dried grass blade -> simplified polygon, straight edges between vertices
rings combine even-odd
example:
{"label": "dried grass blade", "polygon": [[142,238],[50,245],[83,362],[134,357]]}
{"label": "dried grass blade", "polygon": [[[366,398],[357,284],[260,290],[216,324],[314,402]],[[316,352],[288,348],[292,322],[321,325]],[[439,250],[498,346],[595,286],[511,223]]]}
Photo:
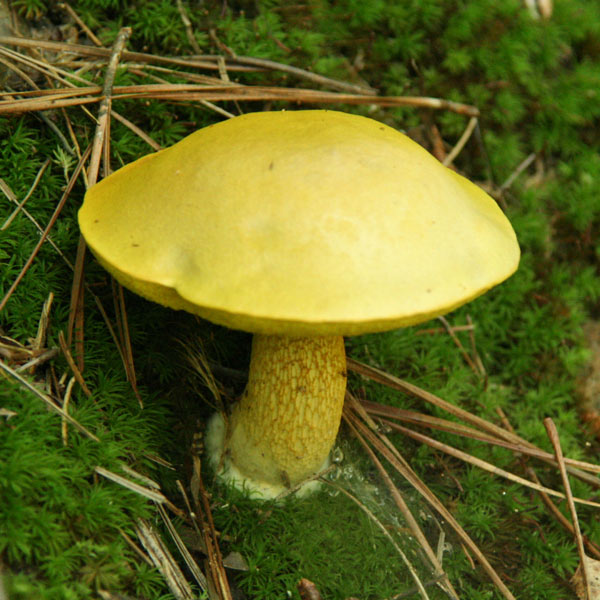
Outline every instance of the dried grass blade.
{"label": "dried grass blade", "polygon": [[[469,116],[479,115],[477,107],[437,98],[400,96],[372,96],[361,94],[347,94],[306,89],[277,87],[251,86],[221,82],[217,85],[170,84],[150,84],[131,86],[118,86],[114,88],[112,99],[156,99],[168,101],[219,101],[230,100],[259,101],[276,100],[309,103],[341,103],[357,105],[364,104],[376,104],[382,106],[405,106],[438,110],[447,110]],[[0,102],[0,113],[23,112],[33,110],[42,110],[99,101],[101,97],[98,88],[81,88],[81,93],[94,94],[93,97],[72,98],[64,93],[55,93],[49,98],[27,98]]]}
{"label": "dried grass blade", "polygon": [[65,98],[59,96],[55,98],[13,100],[7,101],[0,101],[0,114],[15,114],[36,111],[42,111],[59,108],[64,108],[72,106],[78,106],[95,103],[99,101],[100,97],[87,97]]}
{"label": "dried grass blade", "polygon": [[0,231],[3,231],[9,227],[9,226],[31,196],[37,187],[38,184],[51,161],[49,157],[43,164],[39,170],[32,185],[27,193],[21,202],[19,202],[15,209],[0,228]]}
{"label": "dried grass blade", "polygon": [[[389,475],[371,448],[353,425],[348,423],[357,438],[382,477],[396,504],[414,536],[421,545],[433,568],[435,576],[441,576],[443,584],[452,598],[458,598],[458,595],[452,585],[447,575],[444,571],[436,553],[434,552],[409,508]],[[360,412],[360,403],[351,394],[347,393],[347,400],[351,408]]]}
{"label": "dried grass blade", "polygon": [[443,325],[446,331],[450,336],[462,355],[464,359],[473,372],[477,375],[481,376],[482,374],[473,360],[466,350],[463,345],[459,339],[456,335],[453,329],[445,317],[439,315],[438,319]]}
{"label": "dried grass blade", "polygon": [[71,292],[69,312],[67,327],[67,345],[71,345],[75,339],[76,352],[78,359],[77,367],[82,372],[84,368],[84,300],[83,293],[84,263],[86,246],[81,234],[79,237],[71,287]]}
{"label": "dried grass blade", "polygon": [[[515,475],[488,462],[475,457],[453,447],[438,441],[430,437],[389,421],[384,421],[384,424],[418,441],[486,471],[535,490],[539,492],[545,492],[546,494],[565,499],[565,494],[530,481],[519,476]],[[572,498],[576,502],[598,508],[600,508],[600,503],[578,498]]]}
{"label": "dried grass blade", "polygon": [[[363,400],[361,402],[369,415],[391,418],[455,434],[475,440],[505,448],[514,452],[537,458],[556,466],[555,456],[540,449],[504,441],[493,436],[484,434],[470,427],[444,419],[412,411]],[[593,473],[600,473],[600,466],[575,459],[564,457],[565,464]]]}
{"label": "dried grass blade", "polygon": [[196,513],[199,517],[204,541],[207,552],[210,577],[209,582],[220,600],[232,600],[232,596],[219,547],[217,534],[212,517],[208,495],[204,487],[201,472],[201,462],[198,456],[193,455],[193,472],[190,484],[192,491],[192,497],[195,507]]}
{"label": "dried grass blade", "polygon": [[113,109],[111,113],[112,118],[122,123],[134,133],[148,144],[153,150],[158,151],[162,149],[160,145],[136,125],[121,115]]}
{"label": "dried grass blade", "polygon": [[92,42],[92,43],[98,47],[103,47],[103,44],[79,16],[73,8],[66,2],[59,2],[58,7],[66,11],[70,16],[77,24],[83,31]]}
{"label": "dried grass blade", "polygon": [[[35,48],[40,48],[57,52],[69,52],[79,57],[86,56],[97,58],[106,58],[110,56],[111,50],[107,48],[93,47],[80,44],[72,44],[10,36],[0,36],[0,44],[20,47]],[[177,65],[209,70],[218,70],[213,57],[209,57],[205,60],[194,58],[180,58],[166,57],[137,52],[125,51],[122,55],[123,60],[150,63]],[[230,70],[241,71],[254,71],[257,69],[242,65],[232,65]],[[216,79],[207,77],[207,80],[217,81]]]}
{"label": "dried grass blade", "polygon": [[469,338],[471,343],[472,351],[472,355],[477,366],[484,379],[484,387],[487,388],[487,372],[480,355],[477,349],[475,338],[475,328],[472,322],[470,315],[467,315],[466,317],[469,328]]}
{"label": "dried grass blade", "polygon": [[201,54],[201,50],[195,37],[193,30],[192,23],[183,4],[182,0],[177,0],[177,6],[180,16],[182,23],[183,23],[187,38],[193,50],[197,54]]}
{"label": "dried grass blade", "polygon": [[497,443],[501,440],[492,435],[482,433],[478,430],[460,423],[410,410],[395,407],[365,400],[360,400],[361,404],[369,415],[389,418],[420,425],[430,428],[457,434],[474,439],[485,441],[491,443]]}
{"label": "dried grass blade", "polygon": [[92,393],[86,384],[80,371],[69,349],[63,332],[60,330],[58,337],[61,350],[75,378],[79,384],[82,390],[88,397],[92,397]]}
{"label": "dried grass blade", "polygon": [[38,365],[48,361],[53,358],[58,354],[58,348],[53,347],[39,354],[34,358],[28,361],[17,368],[15,370],[17,373],[26,371],[31,368],[31,373],[33,373],[33,369],[35,367]]}
{"label": "dried grass blade", "polygon": [[173,524],[168,515],[162,506],[158,505],[159,513],[186,564],[200,588],[204,591],[208,591],[208,584],[205,576],[196,562],[188,550]]}
{"label": "dried grass blade", "polygon": [[226,58],[227,68],[236,63],[244,65],[248,65],[271,70],[285,72],[310,81],[319,84],[338,90],[358,94],[367,95],[372,97],[377,95],[377,91],[368,86],[354,84],[334,79],[293,66],[266,59],[236,55],[235,57],[230,57]]}
{"label": "dried grass blade", "polygon": [[[71,377],[67,385],[65,393],[63,398],[62,407],[66,414],[68,413],[68,409],[72,392],[75,382],[75,377]],[[68,444],[68,429],[67,420],[63,418],[61,426],[61,434],[63,445],[66,447]]]}
{"label": "dried grass blade", "polygon": [[99,438],[89,431],[60,407],[48,396],[40,391],[30,383],[2,361],[0,361],[0,369],[17,381],[24,387],[35,395],[44,402],[49,409],[57,413],[83,434],[89,438],[97,442],[101,442]]}
{"label": "dried grass blade", "polygon": [[106,469],[100,466],[95,466],[95,472],[104,477],[139,495],[143,496],[159,504],[167,503],[167,498],[160,492],[141,485],[113,472]]}
{"label": "dried grass blade", "polygon": [[398,553],[409,571],[417,587],[420,597],[426,600],[430,599],[421,580],[416,570],[408,558],[378,518],[361,502],[357,498],[342,487],[326,479],[322,479],[323,482],[344,494],[354,502],[382,532]]}
{"label": "dried grass blade", "polygon": [[548,417],[544,419],[544,424],[555,453],[556,459],[565,490],[567,500],[567,504],[571,516],[581,568],[581,578],[583,583],[584,595],[585,600],[593,600],[591,588],[591,575],[588,569],[588,563],[579,524],[575,503],[575,499],[572,494],[565,464],[563,458],[563,454],[557,429],[552,419]]}
{"label": "dried grass blade", "polygon": [[33,262],[42,245],[46,239],[50,231],[54,225],[64,206],[83,167],[83,164],[90,152],[86,151],[77,165],[60,200],[57,205],[48,223],[35,246],[30,256],[23,267],[21,271],[15,280],[10,286],[0,304],[0,311],[2,311],[6,304]]}
{"label": "dried grass blade", "polygon": [[195,597],[190,586],[173,557],[162,541],[160,537],[155,531],[150,523],[141,519],[136,523],[136,532],[142,544],[148,553],[154,565],[164,577],[171,592],[177,600],[195,600]]}
{"label": "dried grass blade", "polygon": [[[546,454],[549,458],[549,463],[556,464],[555,458],[542,451],[533,444],[511,432],[452,404],[431,393],[381,370],[347,357],[347,367],[357,373],[392,388],[430,403],[463,420],[482,429],[482,430],[510,443],[527,448],[534,452],[538,452],[542,460],[548,460],[541,454]],[[568,466],[568,472],[595,487],[600,487],[600,480],[574,466]],[[597,467],[588,463],[579,463],[582,469],[597,472]],[[570,459],[564,459],[568,463],[574,465],[578,462]]]}
{"label": "dried grass blade", "polygon": [[348,368],[359,374],[392,388],[428,402],[469,423],[476,426],[500,439],[530,447],[535,447],[531,443],[510,432],[471,413],[454,405],[431,393],[381,370],[348,358],[347,363]]}
{"label": "dried grass blade", "polygon": [[137,385],[137,380],[129,331],[125,302],[122,286],[113,280],[113,294],[115,299],[115,303],[117,323],[117,328],[120,334],[122,350],[122,355],[127,378],[138,401],[140,408],[144,409],[143,401],[139,393]]}
{"label": "dried grass blade", "polygon": [[[539,492],[542,500],[550,512],[555,518],[573,537],[575,533],[573,526],[552,501],[548,495],[543,492]],[[582,538],[585,545],[589,552],[594,555],[598,559],[600,559],[600,547],[586,536],[582,534]],[[540,483],[534,470],[528,466],[527,471],[528,474],[536,483]]]}
{"label": "dried grass blade", "polygon": [[43,305],[42,310],[38,324],[38,328],[32,347],[34,351],[38,351],[45,347],[50,319],[50,312],[54,298],[54,294],[50,291],[49,294]]}
{"label": "dried grass blade", "polygon": [[425,499],[450,525],[465,545],[475,556],[492,581],[504,597],[510,600],[517,600],[500,578],[489,562],[473,541],[459,524],[454,517],[407,464],[393,444],[383,435],[378,436],[359,420],[353,412],[345,408],[344,414],[355,426],[374,448],[382,454],[390,463]]}
{"label": "dried grass blade", "polygon": [[443,161],[444,166],[450,166],[462,150],[466,143],[469,139],[478,123],[478,119],[473,116],[469,121],[465,130],[454,147],[451,151],[445,158]]}

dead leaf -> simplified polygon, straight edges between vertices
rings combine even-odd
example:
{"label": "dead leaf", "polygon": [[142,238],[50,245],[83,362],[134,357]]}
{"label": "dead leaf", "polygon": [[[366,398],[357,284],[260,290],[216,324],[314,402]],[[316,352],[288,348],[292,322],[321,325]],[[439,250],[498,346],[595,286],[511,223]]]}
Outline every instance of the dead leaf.
{"label": "dead leaf", "polygon": [[582,564],[579,565],[571,581],[573,585],[578,598],[581,600],[600,600],[600,561],[589,557],[585,557],[588,582],[589,596],[586,596],[585,583],[582,571]]}

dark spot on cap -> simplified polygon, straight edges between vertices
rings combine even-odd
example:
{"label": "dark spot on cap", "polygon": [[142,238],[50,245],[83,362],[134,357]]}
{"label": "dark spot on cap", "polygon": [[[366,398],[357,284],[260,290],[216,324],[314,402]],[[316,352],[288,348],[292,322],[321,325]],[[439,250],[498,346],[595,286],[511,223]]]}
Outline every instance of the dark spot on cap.
{"label": "dark spot on cap", "polygon": [[270,163],[268,168],[270,169],[268,170],[273,170],[274,166],[274,162],[272,160],[271,163]]}

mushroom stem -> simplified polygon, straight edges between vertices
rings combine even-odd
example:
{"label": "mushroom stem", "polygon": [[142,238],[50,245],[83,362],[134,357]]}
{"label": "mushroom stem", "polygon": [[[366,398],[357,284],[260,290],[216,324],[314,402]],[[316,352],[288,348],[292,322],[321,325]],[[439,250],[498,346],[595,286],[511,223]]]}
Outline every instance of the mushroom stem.
{"label": "mushroom stem", "polygon": [[269,335],[254,335],[248,384],[231,417],[228,446],[232,463],[252,487],[253,482],[283,488],[296,484],[319,470],[326,462],[339,428],[346,386],[346,362],[343,338],[339,336],[317,337],[293,337]]}

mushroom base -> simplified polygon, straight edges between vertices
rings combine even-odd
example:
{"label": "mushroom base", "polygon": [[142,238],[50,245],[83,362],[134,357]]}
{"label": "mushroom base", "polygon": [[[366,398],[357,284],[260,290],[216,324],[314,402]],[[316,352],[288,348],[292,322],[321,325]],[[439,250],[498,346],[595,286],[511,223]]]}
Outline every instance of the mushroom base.
{"label": "mushroom base", "polygon": [[[283,482],[275,484],[261,480],[250,478],[243,474],[232,461],[228,454],[224,452],[226,432],[226,425],[221,413],[215,413],[211,418],[208,423],[204,439],[205,447],[208,458],[213,468],[218,471],[219,479],[225,483],[246,491],[257,499],[264,500],[273,500],[290,490]],[[298,497],[303,497],[320,489],[323,484],[317,480],[308,480],[293,493]],[[331,465],[330,457],[328,456],[317,471],[322,471]]]}
{"label": "mushroom base", "polygon": [[232,413],[228,431],[217,432],[222,426],[213,418],[207,436],[207,447],[214,463],[226,463],[221,473],[224,478],[259,491],[263,497],[273,497],[291,487],[295,487],[327,465],[328,456],[337,435],[343,406],[346,384],[346,370],[344,344],[342,336],[299,338],[280,336],[254,335],[248,385]]}

